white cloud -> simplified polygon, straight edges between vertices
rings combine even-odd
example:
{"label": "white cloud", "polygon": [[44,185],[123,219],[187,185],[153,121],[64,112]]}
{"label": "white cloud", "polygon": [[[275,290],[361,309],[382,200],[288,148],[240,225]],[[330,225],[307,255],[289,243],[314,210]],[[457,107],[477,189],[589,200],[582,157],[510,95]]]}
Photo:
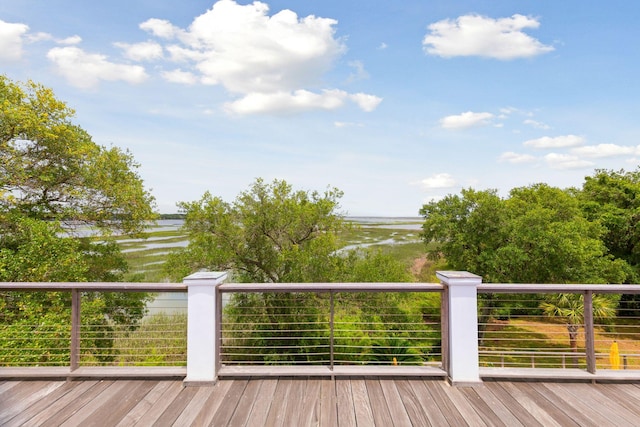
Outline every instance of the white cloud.
{"label": "white cloud", "polygon": [[598,144],[600,145],[587,146],[575,148],[571,150],[571,153],[577,155],[593,158],[598,158],[619,156],[628,155],[640,155],[640,145],[636,146],[622,146],[614,144]]}
{"label": "white cloud", "polygon": [[29,33],[25,35],[26,41],[29,43],[36,43],[42,41],[47,41],[52,40],[54,39],[52,35],[48,33],[42,32],[38,32],[36,33]]}
{"label": "white cloud", "polygon": [[357,104],[362,110],[366,112],[370,112],[374,110],[382,102],[382,98],[373,95],[361,93],[357,93],[349,95],[349,98]]}
{"label": "white cloud", "polygon": [[499,157],[499,161],[503,162],[502,161],[515,164],[530,163],[536,161],[536,157],[526,154],[521,154],[513,152],[505,152]]}
{"label": "white cloud", "polygon": [[143,30],[147,31],[156,36],[165,39],[174,39],[177,35],[182,34],[182,30],[172,24],[168,21],[159,19],[152,18],[140,24],[139,27]]}
{"label": "white cloud", "polygon": [[383,42],[381,42],[381,43],[378,47],[379,50],[384,50],[388,48],[388,47],[387,43]]}
{"label": "white cloud", "polygon": [[550,126],[544,123],[534,120],[530,119],[526,119],[523,123],[537,129],[547,130],[550,129]]}
{"label": "white cloud", "polygon": [[124,56],[135,61],[147,61],[159,59],[163,58],[163,50],[161,45],[155,42],[148,41],[134,44],[122,43],[114,43],[114,45],[124,50]]}
{"label": "white cloud", "polygon": [[566,136],[549,137],[547,136],[535,139],[525,141],[523,144],[525,146],[541,149],[548,148],[559,148],[572,147],[582,145],[586,140],[582,137],[574,135],[564,135]]}
{"label": "white cloud", "polygon": [[[194,19],[187,29],[178,28],[166,20],[152,19],[146,21],[139,26],[157,37],[173,42],[166,48],[171,61],[182,63],[198,76],[198,81],[204,84],[220,85],[232,93],[240,95],[239,99],[226,105],[226,110],[237,114],[306,111],[312,109],[332,109],[344,103],[346,97],[337,89],[318,90],[323,81],[323,76],[347,49],[341,40],[335,37],[335,20],[311,15],[300,19],[292,10],[283,10],[270,16],[268,4],[257,1],[243,6],[232,0],[220,0],[208,11]],[[367,112],[378,106],[381,99],[372,95],[362,94],[352,94],[350,99]],[[355,62],[351,64],[360,79],[365,73],[361,63]]]}
{"label": "white cloud", "polygon": [[143,67],[124,64],[118,64],[108,61],[105,55],[87,53],[78,47],[57,47],[50,50],[46,57],[55,64],[59,73],[64,77],[74,86],[82,88],[89,88],[98,85],[101,80],[114,81],[123,81],[134,84],[142,82],[148,77]]}
{"label": "white cloud", "polygon": [[477,56],[508,60],[518,58],[530,57],[549,52],[555,49],[551,46],[546,46],[522,31],[528,28],[538,28],[540,24],[536,19],[517,14],[507,18],[494,19],[477,15],[466,15],[458,17],[455,21],[448,19],[431,24],[428,28],[430,32],[423,38],[423,47],[426,53],[443,57],[470,56]]}
{"label": "white cloud", "polygon": [[79,44],[82,40],[82,38],[78,35],[73,35],[75,36],[68,37],[64,39],[57,40],[58,45],[59,44],[66,45],[75,45]]}
{"label": "white cloud", "polygon": [[268,7],[265,3],[255,2],[245,6],[236,4],[233,0],[223,0],[216,3],[211,10],[195,19],[189,29],[190,47],[204,47],[209,55],[196,66],[207,81],[224,85],[229,90],[242,93],[257,92],[271,92],[285,90],[295,90],[307,85],[316,83],[330,67],[334,59],[344,52],[344,45],[333,37],[335,20],[310,16],[300,19],[290,10],[281,11],[271,17],[267,15]]}
{"label": "white cloud", "polygon": [[225,104],[225,110],[236,115],[265,113],[288,114],[305,111],[318,110],[334,110],[343,106],[347,100],[351,100],[360,106],[363,110],[369,111],[382,100],[378,99],[368,99],[369,95],[359,94],[351,95],[344,91],[334,89],[316,93],[301,89],[291,92],[262,93],[254,92],[250,93],[238,100]]}
{"label": "white cloud", "polygon": [[192,61],[197,62],[206,59],[207,54],[203,52],[193,50],[176,45],[170,45],[165,48],[169,53],[171,61],[176,62],[182,62],[187,63]]}
{"label": "white cloud", "polygon": [[420,183],[424,189],[428,190],[435,189],[439,189],[452,188],[457,186],[457,182],[450,174],[446,173],[438,173],[440,174],[435,174],[430,177],[424,179],[420,181]]}
{"label": "white cloud", "polygon": [[461,129],[479,126],[484,126],[489,124],[489,120],[495,116],[492,113],[484,112],[477,113],[475,112],[468,111],[458,115],[446,116],[440,120],[441,126],[446,129]]}
{"label": "white cloud", "polygon": [[515,112],[519,112],[520,110],[514,107],[503,107],[505,108],[500,108],[500,113],[506,116],[507,116]]}
{"label": "white cloud", "polygon": [[176,70],[164,72],[162,73],[162,77],[168,81],[174,83],[184,84],[191,85],[197,83],[197,76],[190,72],[181,70],[177,68]]}
{"label": "white cloud", "polygon": [[22,59],[23,49],[23,36],[28,32],[29,28],[26,24],[16,23],[10,23],[0,20],[0,61],[16,61]]}
{"label": "white cloud", "polygon": [[594,163],[589,161],[583,160],[576,156],[571,155],[554,153],[549,153],[544,158],[547,163],[551,168],[556,169],[576,169],[593,167]]}

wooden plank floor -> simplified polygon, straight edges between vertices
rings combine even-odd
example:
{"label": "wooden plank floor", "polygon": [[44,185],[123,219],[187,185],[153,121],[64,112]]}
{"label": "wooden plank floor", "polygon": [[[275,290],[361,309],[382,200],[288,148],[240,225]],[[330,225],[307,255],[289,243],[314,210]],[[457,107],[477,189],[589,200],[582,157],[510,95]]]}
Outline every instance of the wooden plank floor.
{"label": "wooden plank floor", "polygon": [[640,383],[523,382],[487,381],[476,387],[453,387],[441,380],[417,378],[372,378],[350,377],[331,379],[305,378],[270,378],[225,379],[210,387],[184,387],[181,381],[169,380],[5,381],[0,381],[0,426],[190,426],[428,426],[640,426]]}

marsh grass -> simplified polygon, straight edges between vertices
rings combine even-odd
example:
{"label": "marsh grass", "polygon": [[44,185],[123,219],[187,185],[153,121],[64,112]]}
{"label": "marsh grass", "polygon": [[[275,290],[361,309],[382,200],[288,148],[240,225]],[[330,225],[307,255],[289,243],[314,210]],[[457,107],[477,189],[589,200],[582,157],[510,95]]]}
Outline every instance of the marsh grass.
{"label": "marsh grass", "polygon": [[170,314],[160,313],[155,315],[144,318],[138,327],[132,329],[126,325],[112,327],[110,333],[113,340],[113,347],[108,349],[108,353],[84,352],[81,357],[81,364],[85,366],[98,365],[104,365],[106,357],[111,361],[105,364],[116,366],[186,366],[187,314]]}
{"label": "marsh grass", "polygon": [[[168,229],[154,229],[146,233],[145,239],[132,239],[125,237],[117,239],[129,266],[129,272],[124,280],[136,282],[165,282],[169,280],[167,276],[163,271],[163,265],[171,251],[184,244],[187,238],[184,232],[178,228],[172,227]],[[391,254],[410,268],[414,260],[424,255],[424,245],[420,240],[420,230],[396,228],[399,223],[392,221],[388,223],[383,222],[369,223],[348,223],[346,229],[338,235],[339,247],[352,247],[361,246]],[[402,222],[414,226],[419,223]],[[155,245],[162,245],[162,247],[152,247]]]}

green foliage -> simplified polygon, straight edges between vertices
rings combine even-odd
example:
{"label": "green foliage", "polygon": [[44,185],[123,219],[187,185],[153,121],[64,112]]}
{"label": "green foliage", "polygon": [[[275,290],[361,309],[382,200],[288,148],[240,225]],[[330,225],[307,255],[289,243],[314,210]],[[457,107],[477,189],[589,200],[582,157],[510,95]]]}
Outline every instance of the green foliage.
{"label": "green foliage", "polygon": [[62,230],[55,222],[46,222],[14,214],[5,216],[0,215],[0,281],[84,281],[89,271],[89,265],[85,260],[80,249],[80,243],[77,239],[63,238],[59,236]]}
{"label": "green foliage", "polygon": [[482,276],[485,282],[560,283],[621,283],[627,278],[628,266],[623,260],[615,259],[609,254],[602,240],[605,231],[599,223],[590,221],[584,216],[577,198],[572,193],[542,184],[532,186],[512,189],[508,199],[500,199],[495,191],[485,191],[463,190],[461,196],[450,196],[438,202],[433,202],[423,206],[421,213],[424,217],[423,236],[425,243],[438,242],[438,247],[427,252],[434,260],[444,256],[451,268],[471,271]]}
{"label": "green foliage", "polygon": [[142,181],[135,171],[138,166],[130,154],[114,147],[108,149],[94,143],[86,131],[71,122],[74,111],[63,102],[56,99],[51,90],[32,82],[21,85],[12,82],[4,76],[0,76],[0,212],[17,212],[23,216],[41,220],[72,221],[88,223],[106,230],[116,229],[129,233],[142,232],[143,222],[153,217],[153,197],[144,189]]}
{"label": "green foliage", "polygon": [[[574,191],[566,191],[543,184],[512,189],[508,198],[502,200],[495,191],[463,190],[461,196],[451,195],[438,202],[433,202],[423,206],[421,213],[424,217],[423,238],[426,244],[438,243],[437,247],[427,250],[432,259],[444,258],[451,268],[457,270],[467,270],[482,276],[484,282],[505,283],[623,283],[629,272],[629,265],[623,260],[614,258],[608,251],[602,239],[605,230],[598,221],[590,221],[584,214],[579,200]],[[510,312],[525,308],[526,304],[511,296],[504,295],[482,294],[479,299],[480,341],[484,340],[486,332],[484,328],[492,317],[509,316]]]}
{"label": "green foliage", "polygon": [[[606,230],[602,239],[610,254],[628,263],[630,267],[627,279],[627,283],[640,283],[640,168],[633,172],[597,170],[593,176],[586,177],[581,191],[577,193],[587,218],[592,221],[600,223]],[[626,294],[621,297],[619,309],[619,315],[632,316],[640,307],[640,295]]]}
{"label": "green foliage", "polygon": [[242,293],[233,295],[229,304],[225,307],[224,318],[223,340],[228,350],[223,359],[229,361],[241,360],[251,362],[278,363],[282,364],[306,362],[311,363],[325,360],[328,344],[328,311],[326,302],[321,296],[312,294],[284,293],[247,294]]}
{"label": "green foliage", "polygon": [[166,265],[166,272],[175,280],[179,280],[195,271],[202,269],[231,271],[234,275],[233,280],[239,282],[274,283],[279,282],[406,281],[410,280],[403,265],[389,256],[379,252],[339,251],[338,234],[346,228],[343,218],[337,214],[338,201],[342,194],[338,189],[331,189],[322,194],[317,192],[295,191],[287,182],[276,180],[269,185],[258,179],[231,204],[207,193],[198,201],[179,204],[186,215],[184,228],[188,234],[190,242],[188,247],[171,254]]}
{"label": "green foliage", "polygon": [[[577,354],[578,348],[578,333],[579,327],[584,325],[584,295],[580,294],[551,294],[539,306],[547,316],[563,318],[567,323],[567,329],[570,346],[573,352]],[[602,320],[610,318],[615,316],[615,301],[611,296],[603,295],[593,295],[592,300],[593,318]],[[573,366],[577,368],[578,360],[575,354],[573,360]]]}
{"label": "green foliage", "polygon": [[[338,234],[348,228],[337,212],[341,191],[331,189],[322,194],[316,192],[294,191],[287,182],[277,180],[269,185],[257,179],[246,192],[242,192],[231,205],[207,192],[200,201],[180,204],[186,215],[185,227],[190,239],[189,246],[174,253],[166,264],[168,272],[177,280],[201,268],[232,271],[234,282],[394,282],[412,280],[405,265],[380,251],[340,250]],[[326,362],[328,350],[328,328],[329,304],[326,298],[313,294],[289,293],[235,294],[225,309],[225,321],[229,328],[222,334],[228,349],[225,360],[247,360],[251,362],[272,363]],[[353,341],[371,344],[372,336],[364,332],[356,332],[357,337],[343,335],[346,330],[336,327],[338,344],[347,354],[346,359],[366,360],[361,349],[351,351]],[[377,330],[382,320],[377,318],[380,305],[352,300],[358,305],[358,314],[346,314],[362,327],[366,324]],[[384,301],[397,316],[397,323],[407,318],[397,299],[388,298]]]}
{"label": "green foliage", "polygon": [[[153,219],[153,198],[144,188],[131,154],[114,147],[106,148],[94,143],[88,133],[71,121],[75,112],[55,96],[51,90],[35,83],[17,84],[0,75],[0,281],[51,282],[120,281],[128,268],[117,244],[108,237],[115,232],[133,235],[142,231],[146,220]],[[68,327],[70,320],[70,293],[41,292],[25,293],[4,292],[0,296],[0,339],[4,348],[17,339],[27,340],[17,350],[31,352],[29,356],[20,352],[19,358],[28,358],[30,363],[60,363],[65,357],[68,363]],[[143,294],[99,295],[90,293],[83,296],[83,322],[106,331],[119,322],[135,323],[143,315],[145,298]],[[94,337],[84,341],[87,347],[112,346],[114,341],[94,331]],[[75,236],[78,226],[91,225],[98,235],[92,238]]]}

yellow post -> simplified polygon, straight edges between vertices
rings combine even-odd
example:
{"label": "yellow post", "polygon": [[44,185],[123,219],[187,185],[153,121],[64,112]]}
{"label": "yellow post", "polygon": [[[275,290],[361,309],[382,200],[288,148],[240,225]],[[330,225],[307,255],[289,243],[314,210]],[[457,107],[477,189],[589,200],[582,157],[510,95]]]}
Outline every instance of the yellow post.
{"label": "yellow post", "polygon": [[620,358],[619,349],[618,345],[616,341],[614,341],[611,346],[610,349],[609,357],[611,369],[615,370],[619,370],[620,368]]}

